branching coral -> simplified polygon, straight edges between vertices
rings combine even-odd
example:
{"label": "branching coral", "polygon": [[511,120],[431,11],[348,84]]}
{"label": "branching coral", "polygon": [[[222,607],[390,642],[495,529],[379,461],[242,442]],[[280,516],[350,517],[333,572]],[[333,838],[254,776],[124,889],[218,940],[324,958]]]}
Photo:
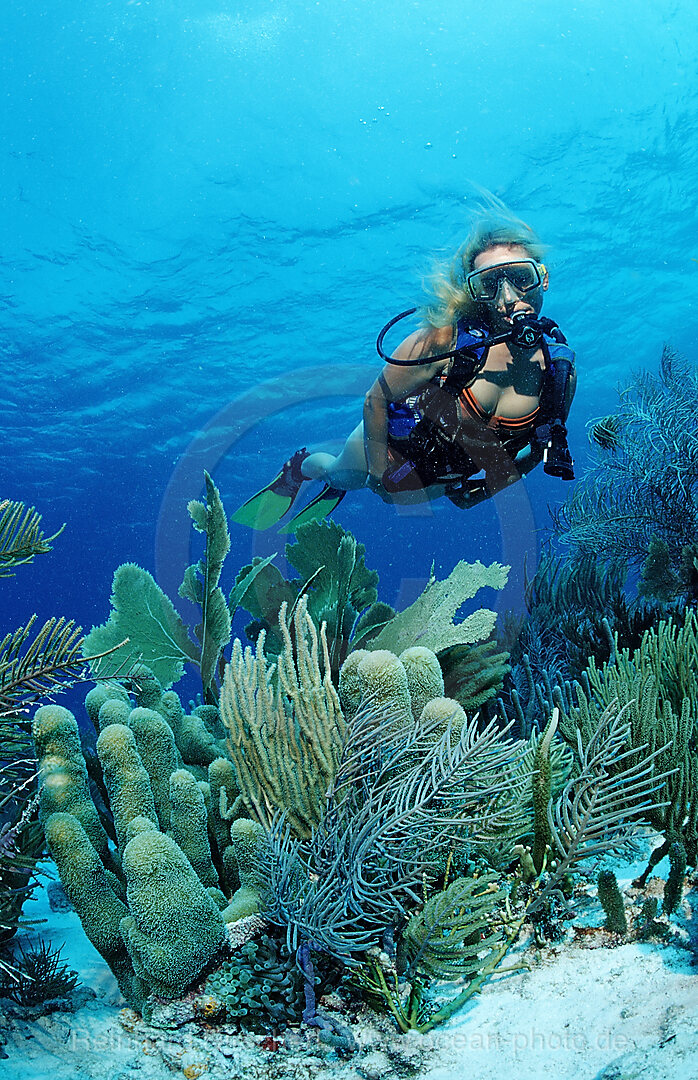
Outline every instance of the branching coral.
{"label": "branching coral", "polygon": [[482,827],[490,802],[507,782],[505,767],[522,751],[491,724],[480,733],[475,720],[461,727],[456,736],[449,723],[444,730],[442,717],[406,728],[388,711],[363,707],[346,728],[340,765],[322,819],[309,839],[294,838],[280,814],[272,828],[270,882],[274,900],[267,916],[287,929],[290,946],[304,939],[345,962],[374,943],[386,929],[403,919],[420,899],[424,873],[433,872],[434,853],[454,834],[464,839]]}
{"label": "branching coral", "polygon": [[472,713],[494,700],[501,692],[506,678],[510,670],[509,654],[500,648],[496,641],[487,641],[480,644],[465,645],[461,644],[452,646],[440,652],[438,658],[443,673],[444,685],[444,692],[450,697],[458,700],[467,713]]}
{"label": "branching coral", "polygon": [[575,771],[556,800],[549,800],[547,814],[550,837],[549,872],[543,880],[529,909],[529,913],[541,912],[551,896],[560,891],[565,877],[587,860],[607,852],[619,852],[625,848],[637,825],[648,820],[665,776],[657,773],[655,767],[656,753],[647,752],[647,747],[629,748],[630,723],[614,704],[604,711],[585,743],[579,730],[576,743],[577,761]]}
{"label": "branching coral", "polygon": [[645,760],[651,762],[654,775],[663,777],[655,805],[648,813],[649,820],[665,837],[665,843],[653,854],[645,874],[667,853],[673,840],[682,839],[690,864],[696,865],[698,837],[698,751],[696,744],[698,729],[698,617],[689,610],[683,628],[663,621],[644,635],[640,647],[631,654],[629,649],[619,650],[614,661],[599,668],[591,661],[581,685],[576,686],[576,704],[566,706],[560,697],[562,708],[561,728],[566,738],[588,745],[600,714],[612,705],[623,710],[628,724],[628,746],[638,764]]}
{"label": "branching coral", "polygon": [[698,432],[695,425],[698,400],[698,371],[664,348],[658,376],[645,371],[635,375],[622,395],[616,412],[600,427],[595,427],[596,461],[555,517],[556,533],[576,550],[590,554],[604,561],[611,553],[640,567],[648,555],[653,538],[665,543],[670,565],[677,570],[681,563],[684,548],[694,545],[698,536]]}
{"label": "branching coral", "polygon": [[[96,665],[110,654],[116,653],[126,643],[123,638],[111,644],[105,651],[90,655],[84,655],[84,640],[81,636],[81,628],[62,618],[49,620],[32,636],[36,616],[32,615],[24,626],[5,636],[0,642],[0,718],[23,711],[44,698],[79,681],[91,678],[91,665]],[[123,662],[118,658],[114,661],[117,670],[123,670]]]}
{"label": "branching coral", "polygon": [[249,810],[262,824],[269,825],[275,813],[282,812],[297,836],[309,836],[323,814],[326,792],[336,773],[345,723],[330,676],[330,665],[324,626],[318,635],[304,596],[296,606],[291,628],[287,623],[285,602],[279,614],[279,634],[283,644],[276,666],[269,664],[264,653],[265,631],[261,631],[255,652],[235,641],[231,661],[226,671],[221,698],[221,716],[229,732],[228,744],[241,792]]}
{"label": "branching coral", "polygon": [[501,927],[493,925],[491,916],[503,901],[506,894],[499,886],[496,873],[488,873],[476,878],[457,878],[446,889],[436,893],[410,919],[401,937],[397,966],[409,978],[420,977],[443,979],[470,978],[484,967],[496,946],[501,943]]}
{"label": "branching coral", "polygon": [[61,957],[62,948],[54,949],[46,942],[39,941],[34,944],[17,949],[13,956],[13,973],[0,971],[0,997],[7,997],[22,1005],[34,1005],[69,995],[78,983],[78,975],[62,962]]}
{"label": "branching coral", "polygon": [[[395,965],[376,949],[367,952],[365,961],[351,976],[371,1001],[391,1012],[401,1032],[416,1030],[423,1033],[447,1019],[483,986],[485,981],[496,971],[520,929],[521,921],[503,919],[497,909],[501,907],[505,894],[496,884],[496,875],[485,874],[478,878],[459,878],[426,901],[422,909],[411,917],[403,933]],[[464,989],[438,1006],[430,997],[430,985],[433,979],[457,980],[465,985]]]}
{"label": "branching coral", "polygon": [[504,621],[496,636],[511,652],[511,674],[506,677],[501,698],[506,714],[516,718],[519,732],[524,735],[545,725],[549,716],[553,686],[562,687],[565,682],[580,679],[592,656],[598,665],[613,659],[617,648],[638,648],[644,632],[658,621],[658,610],[650,604],[629,598],[626,586],[627,568],[623,562],[613,561],[602,563],[594,556],[580,555],[565,559],[548,553],[541,560],[534,578],[527,584],[526,595],[527,616],[523,622]]}
{"label": "branching coral", "polygon": [[[23,904],[36,885],[36,864],[44,850],[43,835],[36,821],[38,797],[36,793],[36,776],[31,758],[0,766],[0,973],[5,972],[12,983],[18,981],[11,962],[1,954],[18,929]],[[18,777],[18,771],[26,771],[23,780]]]}
{"label": "branching coral", "polygon": [[59,536],[65,527],[65,524],[51,536],[46,537],[40,528],[41,516],[33,507],[28,508],[21,502],[5,499],[0,502],[0,577],[9,576],[17,566],[31,562],[36,555],[51,551],[51,542]]}

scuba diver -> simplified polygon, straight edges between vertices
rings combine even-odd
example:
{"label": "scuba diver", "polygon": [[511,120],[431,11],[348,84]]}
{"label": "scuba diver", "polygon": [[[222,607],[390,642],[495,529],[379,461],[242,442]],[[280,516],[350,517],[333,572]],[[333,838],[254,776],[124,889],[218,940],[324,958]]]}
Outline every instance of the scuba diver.
{"label": "scuba diver", "polygon": [[297,449],[273,480],[235,512],[232,520],[258,529],[268,529],[289,511],[305,481],[322,480],[325,487],[280,530],[291,534],[302,524],[328,516],[348,491],[366,485],[387,502],[404,503],[447,496],[458,508],[468,508],[496,494],[543,462],[544,472],[567,481],[574,479],[573,464],[567,443],[566,421],[575,388],[574,356],[556,322],[540,315],[549,280],[541,245],[529,227],[515,218],[481,217],[447,269],[433,279],[435,302],[424,310],[426,326],[406,337],[390,356],[383,349],[385,335],[397,322],[415,312],[413,308],[393,318],[381,331],[376,346],[385,366],[365,397],[363,417],[338,455]]}

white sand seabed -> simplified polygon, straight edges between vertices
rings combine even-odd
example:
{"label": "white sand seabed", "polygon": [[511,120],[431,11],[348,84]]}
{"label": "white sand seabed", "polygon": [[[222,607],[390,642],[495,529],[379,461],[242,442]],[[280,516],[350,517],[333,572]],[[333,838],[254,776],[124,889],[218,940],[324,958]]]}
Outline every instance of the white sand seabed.
{"label": "white sand seabed", "polygon": [[[666,1066],[666,1076],[679,1080],[698,1080],[698,974],[686,954],[672,947],[628,943],[612,949],[590,949],[566,945],[533,970],[491,982],[471,1004],[434,1035],[435,1051],[441,1062],[424,1074],[428,1080],[454,1080],[465,1075],[473,1080],[499,1080],[513,1069],[517,1079],[593,1080],[609,1063],[648,1052],[657,1066]],[[665,1072],[653,1071],[636,1075],[663,1077]],[[681,1054],[675,1043],[681,1033]]]}
{"label": "white sand seabed", "polygon": [[[494,979],[452,1019],[426,1036],[395,1034],[394,1046],[413,1053],[417,1074],[427,1080],[497,1080],[513,1071],[518,1080],[684,1080],[698,1080],[698,969],[691,964],[692,953],[674,946],[631,942],[612,948],[587,948],[571,943],[553,947],[533,969]],[[193,1052],[168,1060],[137,1033],[129,1035],[118,1019],[124,1004],[110,970],[86,938],[75,912],[51,912],[44,888],[25,907],[25,919],[48,919],[40,931],[57,945],[66,942],[62,957],[97,995],[75,1013],[59,1013],[33,1021],[29,1029],[11,1031],[5,1048],[8,1058],[0,1061],[0,1080],[70,1080],[75,1076],[99,1080],[126,1080],[138,1073],[139,1080],[171,1080],[172,1076],[206,1077],[207,1068]],[[250,1059],[249,1040],[245,1053],[209,1062],[211,1077],[317,1078],[321,1080],[382,1080],[411,1074],[399,1068],[384,1041],[375,1051],[353,1058],[324,1060],[284,1049]]]}

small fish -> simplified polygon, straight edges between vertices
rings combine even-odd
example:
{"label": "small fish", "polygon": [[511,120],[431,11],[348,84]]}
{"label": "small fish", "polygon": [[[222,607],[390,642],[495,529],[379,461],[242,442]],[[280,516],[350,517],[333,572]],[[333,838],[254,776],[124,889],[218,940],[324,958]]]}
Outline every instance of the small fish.
{"label": "small fish", "polygon": [[591,437],[599,446],[606,450],[612,451],[617,448],[619,440],[619,426],[617,417],[612,414],[595,423],[591,431]]}

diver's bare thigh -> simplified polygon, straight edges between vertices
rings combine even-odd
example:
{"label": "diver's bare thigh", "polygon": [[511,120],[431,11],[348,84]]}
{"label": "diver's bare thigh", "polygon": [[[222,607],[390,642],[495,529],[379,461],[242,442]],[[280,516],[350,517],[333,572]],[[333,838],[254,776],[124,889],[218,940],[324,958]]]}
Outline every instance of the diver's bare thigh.
{"label": "diver's bare thigh", "polygon": [[344,490],[356,489],[364,485],[368,471],[364,444],[363,423],[360,423],[348,437],[343,448],[327,471],[326,479],[332,485]]}

